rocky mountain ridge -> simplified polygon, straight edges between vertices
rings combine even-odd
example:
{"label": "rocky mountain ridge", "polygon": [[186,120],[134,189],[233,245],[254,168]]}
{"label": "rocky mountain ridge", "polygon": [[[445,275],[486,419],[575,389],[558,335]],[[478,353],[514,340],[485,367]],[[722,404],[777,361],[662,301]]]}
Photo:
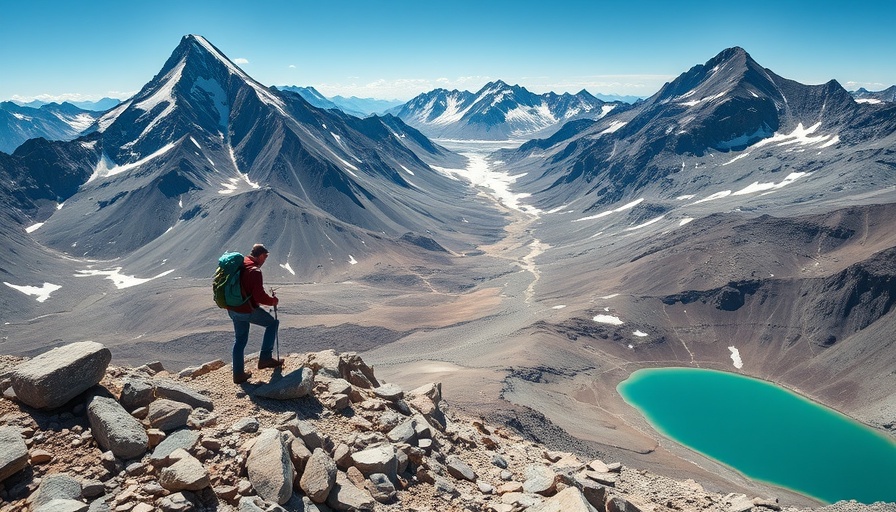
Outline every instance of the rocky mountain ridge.
{"label": "rocky mountain ridge", "polygon": [[[6,356],[0,358],[2,385],[0,443],[0,510],[70,511],[148,511],[229,510],[249,511],[407,510],[607,512],[693,510],[735,512],[801,509],[779,504],[775,498],[711,492],[694,481],[677,481],[611,462],[580,459],[576,454],[559,452],[527,440],[506,427],[455,414],[442,399],[440,383],[430,383],[407,393],[397,384],[379,382],[372,369],[355,353],[321,352],[289,355],[285,367],[241,386],[231,384],[229,366],[219,360],[171,374],[157,362],[134,368],[110,367],[111,352],[99,343],[79,342],[59,347],[28,360]],[[896,504],[842,502],[817,510],[890,512]]]}
{"label": "rocky mountain ridge", "polygon": [[438,89],[419,95],[391,112],[429,137],[439,139],[488,140],[498,141],[550,136],[568,122],[578,119],[599,119],[613,112],[623,111],[631,106],[621,101],[608,102],[599,99],[584,90],[574,95],[568,93],[558,94],[552,92],[538,95],[518,85],[509,85],[499,80],[484,85],[478,92]]}

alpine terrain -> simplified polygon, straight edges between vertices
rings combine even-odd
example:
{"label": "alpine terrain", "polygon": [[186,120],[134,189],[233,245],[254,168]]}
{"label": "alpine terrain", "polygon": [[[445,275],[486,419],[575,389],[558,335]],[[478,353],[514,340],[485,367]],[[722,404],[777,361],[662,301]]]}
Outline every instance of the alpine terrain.
{"label": "alpine terrain", "polygon": [[[364,505],[375,510],[697,510],[734,512],[820,507],[820,500],[758,480],[669,440],[621,398],[615,387],[638,369],[675,366],[717,369],[768,380],[836,410],[892,438],[896,431],[896,229],[896,102],[858,101],[836,81],[807,86],[766,70],[741,48],[731,48],[681,74],[651,97],[633,104],[603,102],[586,93],[536,95],[498,81],[475,93],[438,90],[416,97],[396,114],[362,118],[256,82],[202,36],[185,36],[155,77],[131,98],[98,117],[83,134],[69,141],[32,138],[0,157],[0,230],[7,246],[0,256],[0,378],[6,396],[24,393],[30,365],[53,347],[91,341],[118,366],[95,373],[115,402],[134,393],[170,400],[169,379],[177,378],[213,396],[228,425],[213,432],[202,416],[191,420],[205,441],[188,455],[207,462],[232,507],[240,494],[253,500],[262,484],[231,482],[246,470],[259,439],[244,436],[242,416],[260,415],[262,425],[302,437],[310,433],[288,411],[332,431],[323,474],[396,485],[401,498]],[[297,405],[271,403],[257,392],[280,378],[260,371],[241,389],[228,381],[233,327],[208,290],[218,257],[225,251],[247,251],[259,241],[272,251],[262,272],[280,300],[278,345],[296,375],[329,373]],[[158,504],[172,493],[152,484],[174,459],[134,466],[111,453],[92,474],[108,480],[123,511],[152,491]],[[0,434],[58,446],[69,443],[41,425],[86,424],[87,393],[54,417],[22,405],[3,405],[30,435]],[[382,445],[408,456],[412,470],[393,483],[359,468],[349,455]],[[415,416],[439,414],[448,403],[460,426],[434,432]],[[893,510],[891,504],[865,505],[844,501],[829,510]],[[148,427],[162,415],[149,406],[128,409]],[[334,353],[375,369],[381,390],[360,367],[347,368]],[[422,388],[430,401],[403,401],[398,392]],[[590,498],[581,479],[607,478]],[[38,491],[26,481],[11,492],[18,499]],[[869,478],[860,466],[828,468]],[[258,349],[261,333],[253,329],[247,353]]]}
{"label": "alpine terrain", "polygon": [[49,103],[37,107],[23,106],[8,101],[0,102],[0,152],[11,153],[20,145],[28,139],[41,137],[50,140],[72,140],[87,130],[100,114],[96,112],[80,108],[70,103]]}

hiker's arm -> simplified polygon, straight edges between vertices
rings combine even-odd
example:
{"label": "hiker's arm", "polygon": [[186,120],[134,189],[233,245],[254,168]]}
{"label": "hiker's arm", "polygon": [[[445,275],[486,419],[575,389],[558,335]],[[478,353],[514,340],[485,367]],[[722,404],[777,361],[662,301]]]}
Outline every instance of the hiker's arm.
{"label": "hiker's arm", "polygon": [[253,275],[253,279],[252,294],[252,298],[257,304],[264,305],[273,306],[278,304],[278,298],[269,296],[265,291],[260,274],[257,274],[257,281]]}

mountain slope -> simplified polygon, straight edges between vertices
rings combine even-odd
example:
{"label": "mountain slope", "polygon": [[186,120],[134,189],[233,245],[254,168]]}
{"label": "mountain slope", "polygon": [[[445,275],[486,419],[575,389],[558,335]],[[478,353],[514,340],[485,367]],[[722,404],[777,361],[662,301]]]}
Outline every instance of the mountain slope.
{"label": "mountain slope", "polygon": [[[780,183],[792,172],[815,173],[815,180],[830,174],[816,171],[842,165],[857,170],[856,153],[863,154],[862,173],[883,173],[893,164],[892,156],[874,157],[886,140],[891,140],[896,130],[896,109],[891,105],[858,104],[836,81],[811,87],[783,78],[758,65],[742,48],[731,48],[686,72],[644,102],[627,111],[609,115],[595,123],[583,125],[549,141],[534,141],[521,147],[517,154],[504,153],[502,159],[520,164],[530,175],[520,183],[546,208],[581,199],[581,212],[646,194],[667,201],[686,195],[699,196],[706,186],[707,195],[727,189],[736,191],[751,183],[745,180]],[[532,155],[537,162],[526,161]]]}
{"label": "mountain slope", "polygon": [[433,138],[483,140],[506,140],[550,135],[568,121],[581,118],[597,119],[616,109],[623,110],[627,105],[621,102],[608,103],[598,99],[583,90],[576,95],[551,93],[537,95],[517,85],[510,86],[500,80],[487,84],[475,94],[465,91],[438,89],[418,96],[397,110],[396,115],[407,123]]}
{"label": "mountain slope", "polygon": [[41,137],[50,140],[69,140],[74,139],[90,127],[99,114],[95,112],[79,108],[69,103],[58,104],[54,103],[45,104],[35,108],[24,106],[20,106],[12,102],[0,102],[0,152],[11,153],[24,142],[29,139]]}
{"label": "mountain slope", "polygon": [[[168,260],[184,275],[206,276],[210,265],[224,249],[241,250],[262,239],[279,259],[276,272],[320,275],[373,254],[416,251],[399,240],[407,233],[436,235],[444,247],[463,251],[475,238],[501,225],[497,214],[481,210],[466,186],[431,169],[428,163],[460,168],[463,159],[431,143],[395,118],[360,118],[313,107],[298,95],[270,90],[252,79],[201,36],[185,36],[161,70],[138,94],[100,117],[89,134],[71,143],[36,143],[17,151],[6,165],[14,170],[48,169],[25,196],[32,201],[45,200],[61,207],[39,209],[33,220],[44,224],[30,235],[48,247],[76,257],[123,258],[135,269],[153,270]],[[464,231],[463,218],[477,216],[483,222]],[[73,181],[66,186],[55,184],[63,170]]]}

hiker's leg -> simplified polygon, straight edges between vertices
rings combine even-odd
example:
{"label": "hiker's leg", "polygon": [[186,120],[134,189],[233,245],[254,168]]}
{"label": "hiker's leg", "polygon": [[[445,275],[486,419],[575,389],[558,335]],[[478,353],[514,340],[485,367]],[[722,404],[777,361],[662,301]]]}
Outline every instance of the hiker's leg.
{"label": "hiker's leg", "polygon": [[241,375],[244,371],[244,351],[248,341],[250,321],[251,314],[245,313],[240,313],[228,311],[234,326],[234,344],[232,350],[232,363],[234,375]]}
{"label": "hiker's leg", "polygon": [[279,320],[274,318],[269,312],[261,308],[252,311],[250,323],[265,327],[260,354],[260,360],[268,359],[272,358],[273,350],[279,324]]}

